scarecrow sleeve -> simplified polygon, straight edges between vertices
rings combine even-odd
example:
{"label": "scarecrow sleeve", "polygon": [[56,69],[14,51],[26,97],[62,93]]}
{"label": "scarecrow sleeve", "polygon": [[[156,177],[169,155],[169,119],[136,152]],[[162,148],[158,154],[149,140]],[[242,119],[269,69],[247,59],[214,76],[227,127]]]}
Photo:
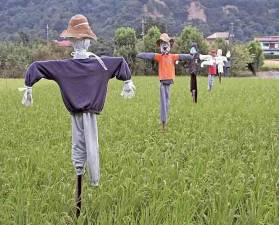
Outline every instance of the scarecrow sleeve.
{"label": "scarecrow sleeve", "polygon": [[115,77],[119,80],[126,81],[131,79],[131,72],[129,67],[126,61],[122,56],[121,58],[118,59],[120,59],[119,64],[115,71],[114,70],[113,76],[117,76]]}
{"label": "scarecrow sleeve", "polygon": [[201,65],[202,69],[204,66],[209,66],[213,65],[213,57],[210,55],[201,55],[200,53],[200,60],[202,61]]}
{"label": "scarecrow sleeve", "polygon": [[140,59],[153,60],[156,58],[156,54],[154,53],[138,53],[136,57]]}
{"label": "scarecrow sleeve", "polygon": [[31,87],[37,82],[41,79],[43,78],[51,80],[54,80],[54,70],[55,64],[54,66],[55,61],[36,61],[30,65],[25,75],[25,84],[27,87]]}
{"label": "scarecrow sleeve", "polygon": [[193,59],[193,58],[194,57],[189,54],[179,54],[178,57],[179,58],[175,61],[179,61],[177,60],[182,61],[189,61]]}

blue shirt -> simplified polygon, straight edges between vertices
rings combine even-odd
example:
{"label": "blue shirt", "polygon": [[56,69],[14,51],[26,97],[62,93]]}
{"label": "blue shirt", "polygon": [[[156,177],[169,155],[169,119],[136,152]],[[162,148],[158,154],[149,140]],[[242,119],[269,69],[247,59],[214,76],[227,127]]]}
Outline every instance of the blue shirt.
{"label": "blue shirt", "polygon": [[41,61],[37,61],[31,64],[28,69],[25,76],[25,85],[31,87],[42,78],[55,81],[59,85],[64,104],[67,109],[70,113],[80,113],[87,112],[100,113],[103,109],[107,92],[107,86],[110,79],[115,77],[119,80],[125,81],[131,79],[131,73],[127,63],[123,57],[102,57],[102,59],[108,69],[107,71],[101,66],[97,60],[93,58],[83,59],[71,59],[61,60]]}

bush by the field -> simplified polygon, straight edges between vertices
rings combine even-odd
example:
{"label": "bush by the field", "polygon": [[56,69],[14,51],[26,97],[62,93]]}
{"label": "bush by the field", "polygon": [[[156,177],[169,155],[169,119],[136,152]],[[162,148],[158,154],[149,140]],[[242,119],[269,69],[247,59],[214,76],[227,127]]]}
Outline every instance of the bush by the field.
{"label": "bush by the field", "polygon": [[265,59],[279,59],[279,55],[275,55],[267,54],[268,55],[264,55]]}

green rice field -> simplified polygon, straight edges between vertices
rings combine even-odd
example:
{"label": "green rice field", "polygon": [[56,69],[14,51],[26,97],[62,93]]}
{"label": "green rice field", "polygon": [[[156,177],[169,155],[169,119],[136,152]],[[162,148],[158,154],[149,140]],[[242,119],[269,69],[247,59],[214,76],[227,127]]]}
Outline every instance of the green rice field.
{"label": "green rice field", "polygon": [[84,179],[82,202],[82,213],[77,221],[75,217],[75,172],[71,160],[71,131],[70,116],[64,107],[58,87],[55,83],[43,80],[34,86],[33,91],[34,106],[30,108],[24,108],[21,104],[22,94],[16,89],[23,86],[23,80],[0,80],[0,148],[0,225],[7,225],[126,225],[279,225],[279,80],[250,78],[225,78],[221,84],[216,80],[211,94],[207,90],[207,78],[198,77],[199,93],[198,104],[193,104],[189,93],[189,77],[177,77],[171,91],[170,120],[166,131],[162,133],[159,118],[159,83],[156,77],[133,77],[137,88],[137,96],[131,100],[123,100],[120,95],[123,82],[111,80],[104,110],[98,118],[100,153],[101,157],[101,179],[99,188],[90,187],[87,173]]}

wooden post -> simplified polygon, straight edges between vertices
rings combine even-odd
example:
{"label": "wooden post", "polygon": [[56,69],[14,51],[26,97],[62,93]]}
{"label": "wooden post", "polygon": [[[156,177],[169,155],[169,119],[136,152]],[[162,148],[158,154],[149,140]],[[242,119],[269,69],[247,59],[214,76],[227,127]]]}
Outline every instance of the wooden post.
{"label": "wooden post", "polygon": [[220,85],[221,83],[221,78],[222,74],[220,73],[218,73],[219,81]]}
{"label": "wooden post", "polygon": [[80,216],[81,208],[81,201],[82,185],[82,175],[77,175],[76,191],[76,217],[78,218]]}
{"label": "wooden post", "polygon": [[198,93],[197,86],[197,79],[196,74],[192,73],[191,75],[190,86],[192,97],[192,99],[194,103],[197,103],[197,97]]}

